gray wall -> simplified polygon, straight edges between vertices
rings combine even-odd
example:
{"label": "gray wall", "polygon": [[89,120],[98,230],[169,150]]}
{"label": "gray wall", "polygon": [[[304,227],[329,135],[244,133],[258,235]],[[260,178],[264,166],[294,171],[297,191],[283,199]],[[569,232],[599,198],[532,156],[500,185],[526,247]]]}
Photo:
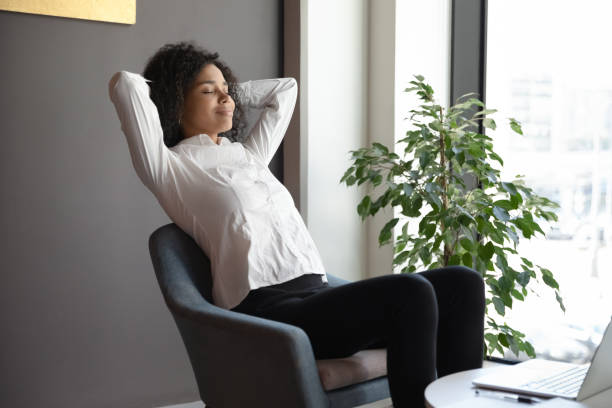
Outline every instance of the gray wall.
{"label": "gray wall", "polygon": [[122,69],[141,72],[148,57],[165,42],[192,40],[218,51],[242,80],[280,76],[282,56],[281,25],[282,9],[280,0],[148,0],[137,2],[137,22],[133,26],[0,11],[0,179],[2,194],[0,201],[0,276],[0,407],[150,407],[197,400],[197,390],[184,348],[155,280],[147,248],[147,238],[155,228],[169,221],[151,194],[141,184],[132,167],[126,143],[107,93],[107,82],[114,72]]}

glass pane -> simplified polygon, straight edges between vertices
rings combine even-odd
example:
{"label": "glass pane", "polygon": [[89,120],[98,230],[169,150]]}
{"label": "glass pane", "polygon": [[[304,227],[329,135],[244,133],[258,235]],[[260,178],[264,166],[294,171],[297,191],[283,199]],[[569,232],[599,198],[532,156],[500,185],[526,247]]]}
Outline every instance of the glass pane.
{"label": "glass pane", "polygon": [[[497,115],[499,129],[495,134],[496,147],[505,162],[504,178],[509,179],[518,174],[525,175],[527,184],[560,204],[558,224],[546,228],[546,239],[523,240],[519,253],[552,270],[558,278],[567,309],[565,316],[556,304],[553,291],[542,288],[540,297],[530,295],[525,303],[516,302],[510,321],[517,329],[524,331],[535,346],[538,357],[578,362],[588,361],[599,342],[612,312],[612,175],[612,56],[606,44],[612,36],[612,25],[608,22],[612,11],[612,2],[596,1],[569,2],[513,0],[488,2],[486,98],[488,107],[501,110]],[[523,123],[524,138],[506,130],[505,117],[515,117]]]}

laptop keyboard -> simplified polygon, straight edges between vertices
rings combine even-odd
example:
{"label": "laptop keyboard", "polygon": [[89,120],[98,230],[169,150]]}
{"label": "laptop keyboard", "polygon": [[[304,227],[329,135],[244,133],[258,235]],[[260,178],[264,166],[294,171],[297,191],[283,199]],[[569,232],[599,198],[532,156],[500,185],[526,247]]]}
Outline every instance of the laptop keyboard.
{"label": "laptop keyboard", "polygon": [[588,370],[588,365],[572,368],[550,377],[545,378],[523,384],[520,388],[523,388],[535,391],[555,393],[570,396],[575,396],[579,390],[583,382]]}

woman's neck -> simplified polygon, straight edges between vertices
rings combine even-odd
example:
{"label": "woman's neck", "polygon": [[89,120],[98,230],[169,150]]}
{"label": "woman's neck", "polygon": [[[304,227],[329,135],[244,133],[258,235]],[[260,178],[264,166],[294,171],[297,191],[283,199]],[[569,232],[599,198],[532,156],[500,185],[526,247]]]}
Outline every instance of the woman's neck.
{"label": "woman's neck", "polygon": [[208,135],[215,144],[220,144],[220,137],[216,134],[212,135],[210,134]]}

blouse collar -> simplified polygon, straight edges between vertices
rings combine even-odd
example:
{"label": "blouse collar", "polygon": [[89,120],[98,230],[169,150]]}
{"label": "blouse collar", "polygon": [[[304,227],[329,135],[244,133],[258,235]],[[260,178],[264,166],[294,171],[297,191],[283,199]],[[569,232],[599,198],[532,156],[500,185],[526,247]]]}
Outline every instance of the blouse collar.
{"label": "blouse collar", "polygon": [[[177,145],[182,145],[189,144],[187,145],[208,146],[217,146],[207,134],[196,135],[182,140]],[[225,137],[219,136],[219,141],[220,139],[219,145],[224,145],[229,144],[232,142]]]}

